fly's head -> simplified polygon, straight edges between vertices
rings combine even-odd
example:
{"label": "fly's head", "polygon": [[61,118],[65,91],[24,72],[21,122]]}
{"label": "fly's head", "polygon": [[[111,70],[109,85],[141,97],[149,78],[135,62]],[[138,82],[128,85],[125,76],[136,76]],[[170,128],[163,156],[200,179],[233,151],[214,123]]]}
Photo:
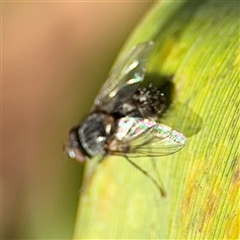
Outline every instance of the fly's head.
{"label": "fly's head", "polygon": [[78,134],[79,126],[74,126],[76,127],[71,128],[68,135],[68,141],[64,144],[63,148],[65,152],[70,158],[74,158],[75,159],[81,163],[85,163],[89,158],[89,157],[87,153],[82,147],[81,143],[80,143]]}
{"label": "fly's head", "polygon": [[102,113],[92,113],[79,125],[72,128],[69,132],[68,140],[65,144],[64,149],[69,157],[74,158],[78,161],[82,163],[86,162],[88,159],[100,154],[104,156],[108,153],[108,148],[107,144],[108,140],[113,134],[116,125],[114,117],[108,114]]}

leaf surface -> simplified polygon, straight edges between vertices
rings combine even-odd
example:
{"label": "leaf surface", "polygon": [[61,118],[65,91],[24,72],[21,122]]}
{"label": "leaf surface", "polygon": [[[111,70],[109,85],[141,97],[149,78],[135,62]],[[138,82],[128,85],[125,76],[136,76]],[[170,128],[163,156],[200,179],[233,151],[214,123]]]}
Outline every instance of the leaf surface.
{"label": "leaf surface", "polygon": [[[157,169],[168,195],[163,199],[150,180],[121,157],[109,157],[102,162],[90,182],[87,190],[80,198],[75,228],[74,239],[237,239],[239,235],[239,187],[240,123],[239,118],[240,86],[240,1],[228,1],[220,2],[210,1],[194,1],[164,2],[156,4],[135,30],[121,54],[125,54],[132,46],[145,41],[153,40],[155,45],[149,61],[147,71],[148,75],[171,77],[175,89],[172,102],[179,102],[185,106],[182,111],[170,109],[171,121],[163,118],[164,124],[182,127],[195,133],[187,139],[186,147],[176,154],[156,159]],[[157,178],[149,158],[141,158],[134,161]],[[197,115],[189,116],[189,109]],[[156,77],[155,82],[161,81]]]}

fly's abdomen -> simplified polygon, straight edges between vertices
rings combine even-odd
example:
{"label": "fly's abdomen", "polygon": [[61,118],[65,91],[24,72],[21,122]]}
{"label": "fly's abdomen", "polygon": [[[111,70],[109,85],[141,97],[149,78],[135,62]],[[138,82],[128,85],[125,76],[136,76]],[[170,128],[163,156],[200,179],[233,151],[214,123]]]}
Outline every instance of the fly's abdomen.
{"label": "fly's abdomen", "polygon": [[163,92],[159,89],[151,84],[148,87],[138,88],[131,98],[126,102],[122,104],[115,110],[116,116],[125,117],[125,116],[141,118],[149,118],[155,120],[157,120],[162,114],[166,109],[166,98]]}
{"label": "fly's abdomen", "polygon": [[158,119],[158,118],[166,109],[166,98],[164,94],[157,88],[150,84],[148,87],[144,88],[138,88],[134,95],[133,94],[132,100],[138,111],[141,117],[146,118]]}

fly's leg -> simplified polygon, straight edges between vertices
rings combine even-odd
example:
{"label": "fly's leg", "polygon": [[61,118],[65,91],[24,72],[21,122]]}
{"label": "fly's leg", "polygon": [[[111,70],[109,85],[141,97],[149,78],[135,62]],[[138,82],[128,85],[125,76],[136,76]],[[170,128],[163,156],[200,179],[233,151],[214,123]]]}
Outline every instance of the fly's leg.
{"label": "fly's leg", "polygon": [[103,157],[101,156],[95,156],[97,157],[93,158],[87,162],[87,165],[85,169],[83,181],[80,191],[80,195],[81,194],[85,193],[93,177],[96,172],[99,165],[103,159]]}
{"label": "fly's leg", "polygon": [[163,182],[159,173],[157,170],[156,160],[155,157],[150,157],[151,159],[152,165],[154,170],[157,177],[157,179],[160,184],[159,188],[161,189],[162,195],[164,197],[168,196],[167,195],[166,190],[165,190]]}
{"label": "fly's leg", "polygon": [[[129,158],[126,156],[124,156],[128,162],[136,168],[141,172],[156,186],[160,193],[162,197],[166,197],[166,193],[165,189],[160,186],[159,185],[157,181],[146,171],[136,164]],[[156,164],[155,165],[156,167]]]}

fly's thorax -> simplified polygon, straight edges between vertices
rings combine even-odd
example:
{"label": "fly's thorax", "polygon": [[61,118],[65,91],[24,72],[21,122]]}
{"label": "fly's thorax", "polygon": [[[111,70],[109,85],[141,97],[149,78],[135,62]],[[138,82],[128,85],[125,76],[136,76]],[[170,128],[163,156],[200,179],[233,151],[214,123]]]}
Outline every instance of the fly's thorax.
{"label": "fly's thorax", "polygon": [[85,120],[81,125],[78,130],[79,141],[81,144],[83,148],[87,153],[90,156],[94,156],[98,154],[106,155],[107,151],[107,146],[106,142],[111,135],[114,130],[115,123],[114,118],[110,115],[103,113],[91,113]]}

